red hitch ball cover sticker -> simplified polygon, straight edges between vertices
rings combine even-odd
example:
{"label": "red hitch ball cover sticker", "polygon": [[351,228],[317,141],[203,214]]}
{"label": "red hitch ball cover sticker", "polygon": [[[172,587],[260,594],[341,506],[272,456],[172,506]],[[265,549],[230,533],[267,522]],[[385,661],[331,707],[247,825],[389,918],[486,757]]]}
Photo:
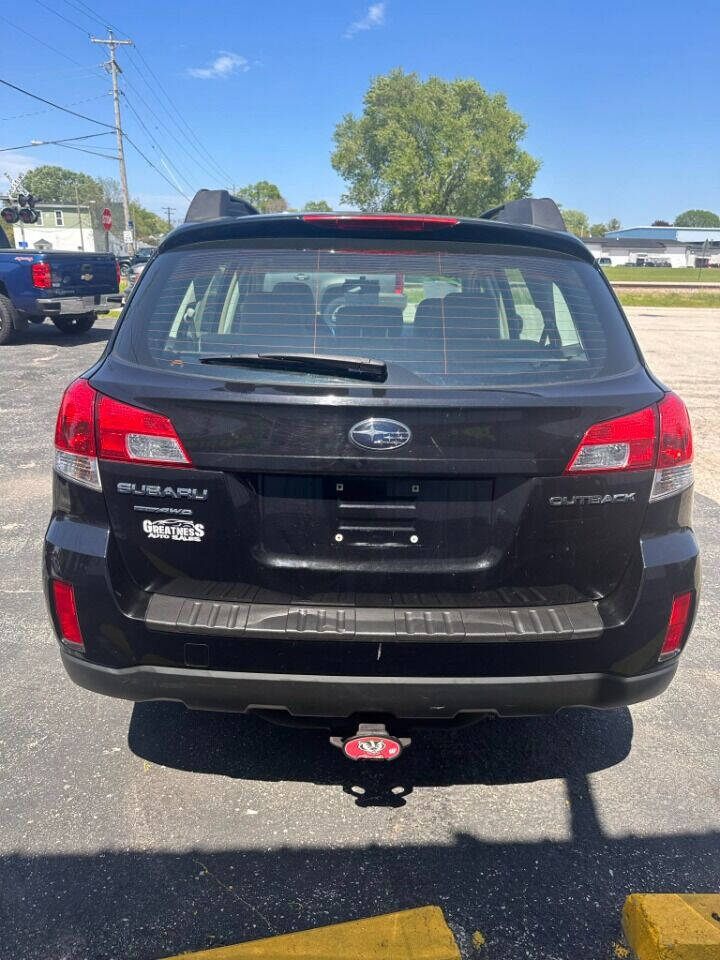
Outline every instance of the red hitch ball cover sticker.
{"label": "red hitch ball cover sticker", "polygon": [[343,749],[346,756],[354,760],[392,760],[397,758],[402,750],[401,744],[393,738],[384,736],[362,735],[347,740],[343,745]]}

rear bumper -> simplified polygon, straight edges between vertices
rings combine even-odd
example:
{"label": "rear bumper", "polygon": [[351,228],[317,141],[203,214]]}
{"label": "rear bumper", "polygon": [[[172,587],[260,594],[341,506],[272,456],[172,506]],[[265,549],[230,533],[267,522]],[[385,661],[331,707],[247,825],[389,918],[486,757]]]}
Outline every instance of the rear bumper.
{"label": "rear bumper", "polygon": [[94,296],[76,297],[45,298],[36,300],[37,312],[47,316],[61,316],[65,315],[74,316],[89,313],[104,313],[122,306],[122,294],[106,294]]}
{"label": "rear bumper", "polygon": [[284,710],[295,716],[341,718],[360,713],[388,713],[389,703],[393,717],[413,719],[450,719],[465,713],[492,713],[502,716],[541,715],[576,706],[611,708],[631,704],[656,696],[668,687],[677,669],[677,660],[649,673],[631,677],[595,673],[548,676],[461,678],[400,678],[259,674],[150,666],[116,669],[93,664],[62,651],[61,655],[67,673],[75,683],[94,692],[134,701],[159,700],[178,701],[193,709],[240,712],[256,709]]}

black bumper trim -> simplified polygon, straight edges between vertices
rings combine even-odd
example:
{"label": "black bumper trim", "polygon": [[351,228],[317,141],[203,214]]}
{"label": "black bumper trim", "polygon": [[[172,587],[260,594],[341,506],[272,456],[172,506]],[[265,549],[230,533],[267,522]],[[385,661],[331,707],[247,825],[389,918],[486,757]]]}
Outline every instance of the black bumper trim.
{"label": "black bumper trim", "polygon": [[471,608],[390,608],[349,606],[252,603],[191,599],[156,593],[150,599],[145,618],[146,627],[155,631],[210,636],[240,636],[302,639],[434,642],[451,641],[485,642],[590,639],[601,636],[604,624],[594,602],[531,607]]}
{"label": "black bumper trim", "polygon": [[115,669],[87,662],[62,650],[60,655],[71,680],[91,691],[132,701],[161,700],[178,701],[193,709],[240,712],[256,709],[284,710],[295,716],[341,718],[357,713],[384,714],[411,719],[449,719],[461,713],[489,712],[504,716],[551,714],[565,707],[579,706],[605,708],[619,707],[654,697],[666,689],[677,670],[677,660],[648,673],[633,677],[594,673],[548,676],[461,678],[435,677],[364,677],[261,674],[150,666]]}

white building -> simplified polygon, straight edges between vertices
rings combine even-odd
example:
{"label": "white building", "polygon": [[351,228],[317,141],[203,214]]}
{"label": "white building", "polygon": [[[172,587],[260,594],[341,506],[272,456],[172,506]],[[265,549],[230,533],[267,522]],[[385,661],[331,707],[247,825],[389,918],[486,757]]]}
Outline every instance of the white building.
{"label": "white building", "polygon": [[[120,224],[120,217],[114,212],[114,222],[112,230],[107,232],[99,225],[101,210],[96,210],[85,204],[38,203],[35,208],[39,219],[35,224],[16,223],[13,228],[16,247],[39,250],[65,250],[124,254],[127,248],[116,232]],[[0,206],[7,206],[8,199],[0,196]]]}
{"label": "white building", "polygon": [[604,236],[583,238],[585,243],[596,258],[609,258],[612,266],[661,261],[673,267],[693,267],[701,265],[698,260],[712,264],[720,263],[720,228],[686,228],[670,226],[639,226],[613,231]]}

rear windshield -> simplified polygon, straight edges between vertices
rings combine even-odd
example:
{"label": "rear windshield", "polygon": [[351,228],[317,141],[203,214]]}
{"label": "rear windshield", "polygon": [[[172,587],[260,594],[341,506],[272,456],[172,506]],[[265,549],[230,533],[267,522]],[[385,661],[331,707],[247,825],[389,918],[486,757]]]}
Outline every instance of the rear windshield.
{"label": "rear windshield", "polygon": [[131,362],[192,374],[251,382],[329,384],[346,381],[335,371],[267,369],[219,362],[217,358],[275,354],[294,354],[370,358],[387,364],[386,387],[443,387],[524,386],[603,378],[627,371],[639,361],[631,337],[610,293],[592,265],[567,257],[467,244],[462,251],[432,248],[425,250],[310,249],[289,241],[278,247],[267,241],[256,246],[187,248],[165,253],[149,266],[130,304],[114,350]]}

